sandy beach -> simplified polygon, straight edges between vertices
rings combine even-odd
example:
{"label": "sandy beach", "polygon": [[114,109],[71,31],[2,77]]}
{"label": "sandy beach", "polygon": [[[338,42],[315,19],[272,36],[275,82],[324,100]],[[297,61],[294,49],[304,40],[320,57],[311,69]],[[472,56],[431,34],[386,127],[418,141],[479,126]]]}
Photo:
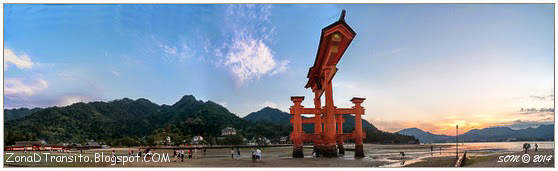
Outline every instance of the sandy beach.
{"label": "sandy beach", "polygon": [[[156,149],[152,152],[169,155],[168,160],[157,162],[117,162],[115,165],[110,162],[52,162],[48,163],[44,162],[6,162],[8,155],[5,155],[5,167],[454,167],[455,163],[455,151],[452,146],[445,144],[397,145],[365,144],[366,157],[361,159],[355,159],[353,151],[346,151],[345,156],[334,158],[314,158],[310,155],[312,150],[311,146],[305,146],[304,150],[305,158],[292,158],[292,147],[273,147],[263,148],[263,156],[261,161],[251,161],[251,148],[241,148],[241,155],[231,158],[231,149],[208,149],[205,153],[201,150],[193,151],[193,155],[192,159],[185,158],[183,162],[180,158],[173,157],[173,150],[160,150]],[[498,158],[503,155],[520,155],[523,153],[510,150],[495,149],[491,146],[484,150],[478,148],[481,144],[470,144],[462,148],[474,149],[469,154],[469,158],[465,163],[465,167],[553,167],[554,149],[540,149],[536,153],[532,149],[528,154],[532,156],[539,155],[553,156],[551,160],[540,163],[498,163]],[[63,153],[59,152],[49,152],[55,156],[71,156],[82,155],[90,158],[94,158],[96,154],[102,153],[109,156],[114,149],[117,156],[128,156],[128,151],[133,150],[137,155],[137,148],[111,148],[107,149],[86,150],[82,153],[79,151],[72,151]],[[14,156],[28,156],[34,153],[45,153],[43,152],[14,152]],[[400,156],[400,152],[405,152],[405,157]],[[347,150],[353,147],[350,145],[346,145]],[[430,151],[432,146],[435,151]]]}

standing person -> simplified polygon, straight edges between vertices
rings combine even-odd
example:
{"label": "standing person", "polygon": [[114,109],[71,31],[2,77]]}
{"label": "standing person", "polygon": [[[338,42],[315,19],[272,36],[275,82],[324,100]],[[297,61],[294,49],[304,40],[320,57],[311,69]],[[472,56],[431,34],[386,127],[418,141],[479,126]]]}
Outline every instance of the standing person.
{"label": "standing person", "polygon": [[255,151],[253,147],[251,151],[252,161],[254,162],[256,160]]}
{"label": "standing person", "polygon": [[191,159],[192,159],[192,149],[189,149],[188,152],[188,158]]}
{"label": "standing person", "polygon": [[312,157],[315,158],[316,158],[316,148],[314,148],[312,152]]}
{"label": "standing person", "polygon": [[231,159],[234,159],[234,148],[231,148]]}
{"label": "standing person", "polygon": [[183,148],[180,152],[180,155],[179,153],[181,160],[181,162],[184,162],[184,152]]}
{"label": "standing person", "polygon": [[114,161],[117,161],[117,159],[115,155],[115,151],[113,148],[112,152],[112,156],[111,159],[114,158]]}
{"label": "standing person", "polygon": [[150,149],[146,149],[146,154],[145,154],[147,159],[149,159],[147,160],[151,159],[152,155],[152,153]]}
{"label": "standing person", "polygon": [[538,151],[538,145],[539,144],[535,143],[535,152]]}
{"label": "standing person", "polygon": [[236,149],[237,153],[237,156],[240,157],[240,151],[238,146]]}
{"label": "standing person", "polygon": [[256,154],[257,160],[261,160],[262,156],[262,152],[259,148],[256,150]]}
{"label": "standing person", "polygon": [[528,143],[524,143],[523,146],[524,152],[526,155],[529,148],[530,148],[530,144]]}

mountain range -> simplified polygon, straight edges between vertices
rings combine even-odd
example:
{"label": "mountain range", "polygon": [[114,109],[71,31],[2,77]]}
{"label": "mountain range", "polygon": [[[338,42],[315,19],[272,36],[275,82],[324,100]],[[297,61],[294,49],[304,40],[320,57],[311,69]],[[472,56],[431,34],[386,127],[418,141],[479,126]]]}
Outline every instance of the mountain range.
{"label": "mountain range", "polygon": [[[173,141],[185,142],[194,136],[201,135],[210,143],[214,143],[221,135],[221,130],[226,127],[232,127],[236,129],[239,136],[249,139],[256,137],[265,137],[275,141],[289,135],[292,129],[290,122],[290,114],[268,107],[248,115],[244,118],[239,117],[220,105],[211,101],[205,101],[197,100],[193,95],[186,95],[172,105],[159,105],[143,98],[134,100],[127,98],[104,102],[75,103],[69,106],[26,109],[4,109],[4,143],[9,146],[17,141],[30,140],[44,140],[50,143],[82,143],[88,140],[94,140],[114,146],[155,145],[167,136],[173,137]],[[377,142],[406,143],[410,141],[418,142],[414,137],[380,131],[367,121],[363,121],[363,126],[369,137],[366,142]],[[355,128],[349,123],[354,123],[354,118],[346,117],[346,124],[343,130],[350,131]],[[305,130],[312,131],[312,125],[306,125]]]}
{"label": "mountain range", "polygon": [[[502,126],[492,127],[481,129],[474,129],[466,132],[458,136],[460,143],[461,141],[468,142],[490,142],[513,141],[554,141],[554,124],[550,124],[548,125],[541,125],[535,128],[528,128],[515,130],[508,127]],[[435,134],[416,128],[408,128],[398,131],[397,133],[405,135],[413,136],[419,139],[422,143],[445,142],[456,142],[456,136],[442,135]]]}

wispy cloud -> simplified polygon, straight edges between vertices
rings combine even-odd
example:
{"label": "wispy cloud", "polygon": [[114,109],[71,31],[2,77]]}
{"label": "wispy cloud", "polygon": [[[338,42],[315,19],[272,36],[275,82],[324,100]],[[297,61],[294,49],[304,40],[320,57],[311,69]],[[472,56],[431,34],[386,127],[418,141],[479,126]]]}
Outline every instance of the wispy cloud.
{"label": "wispy cloud", "polygon": [[149,55],[160,56],[166,62],[178,62],[183,63],[196,54],[185,41],[174,42],[170,42],[159,38],[154,35],[151,35],[146,38],[145,42],[147,49],[143,50],[145,52]]}
{"label": "wispy cloud", "polygon": [[226,108],[229,107],[228,103],[225,101],[217,101],[216,103],[221,105],[222,106]]}
{"label": "wispy cloud", "polygon": [[258,40],[250,38],[245,39],[247,40],[234,40],[232,48],[226,56],[227,59],[224,64],[230,67],[231,70],[239,80],[242,83],[247,80],[254,78],[258,78],[262,75],[264,75],[273,71],[277,65],[272,53],[269,47],[264,44],[262,40]]}
{"label": "wispy cloud", "polygon": [[269,19],[271,12],[271,6],[267,5],[229,5],[225,11],[225,24],[232,30],[230,40],[225,43],[224,51],[220,49],[216,49],[216,54],[221,55],[225,58],[222,62],[224,66],[228,67],[237,79],[238,83],[241,85],[247,81],[254,79],[258,79],[262,76],[267,75],[272,75],[283,72],[287,69],[289,61],[285,60],[278,60],[269,45],[272,41],[275,28]]}
{"label": "wispy cloud", "polygon": [[548,94],[550,95],[542,96],[529,96],[532,98],[539,100],[548,100],[553,101],[554,99],[554,94]]}
{"label": "wispy cloud", "polygon": [[48,84],[46,80],[40,79],[36,79],[32,81],[28,81],[26,82],[20,79],[16,78],[9,78],[4,80],[4,91],[5,95],[10,96],[31,96],[35,94],[39,91],[41,91],[47,88]]}
{"label": "wispy cloud", "polygon": [[516,129],[535,128],[541,125],[548,124],[552,124],[554,123],[554,119],[548,120],[544,119],[546,120],[517,120],[509,122],[503,122],[496,125],[502,126],[511,127],[509,128]]}
{"label": "wispy cloud", "polygon": [[268,107],[277,108],[277,104],[274,103],[269,101],[265,101],[265,102],[257,106],[261,108]]}
{"label": "wispy cloud", "polygon": [[8,70],[7,69],[10,65],[14,65],[18,68],[23,69],[28,69],[32,68],[33,64],[30,57],[26,54],[20,54],[19,56],[14,53],[11,49],[7,48],[5,48],[4,51],[4,70]]}
{"label": "wispy cloud", "polygon": [[521,108],[520,111],[521,114],[528,114],[545,113],[552,113],[553,115],[554,111],[554,108],[542,108],[538,109],[534,108]]}
{"label": "wispy cloud", "polygon": [[117,70],[112,70],[111,72],[114,76],[119,77],[120,76],[120,72],[116,71]]}
{"label": "wispy cloud", "polygon": [[56,105],[59,106],[67,106],[75,103],[82,102],[88,102],[93,100],[89,97],[85,96],[64,96],[59,99]]}

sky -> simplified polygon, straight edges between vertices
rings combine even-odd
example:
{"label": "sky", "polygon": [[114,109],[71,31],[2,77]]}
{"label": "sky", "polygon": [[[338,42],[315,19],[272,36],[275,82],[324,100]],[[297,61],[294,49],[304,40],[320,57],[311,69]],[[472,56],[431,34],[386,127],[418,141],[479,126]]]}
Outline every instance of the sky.
{"label": "sky", "polygon": [[308,68],[312,66],[318,46],[321,29],[337,20],[342,9],[347,9],[346,22],[358,33],[337,66],[339,70],[333,80],[335,105],[339,107],[351,107],[351,97],[364,97],[365,118],[382,130],[393,132],[406,128],[415,127],[435,133],[453,135],[456,123],[464,131],[494,126],[507,126],[516,129],[554,123],[554,8],[552,4],[377,4],[355,5],[333,4],[260,4],[174,5],[170,4],[138,5],[128,4],[70,5],[4,4],[4,108],[64,106],[77,102],[106,101],[125,98],[146,98],[157,104],[173,104],[183,96],[190,94],[204,101],[210,100],[220,104],[241,117],[267,106],[286,111],[292,103],[289,96],[306,96],[303,106],[313,106],[311,90],[304,88]]}

